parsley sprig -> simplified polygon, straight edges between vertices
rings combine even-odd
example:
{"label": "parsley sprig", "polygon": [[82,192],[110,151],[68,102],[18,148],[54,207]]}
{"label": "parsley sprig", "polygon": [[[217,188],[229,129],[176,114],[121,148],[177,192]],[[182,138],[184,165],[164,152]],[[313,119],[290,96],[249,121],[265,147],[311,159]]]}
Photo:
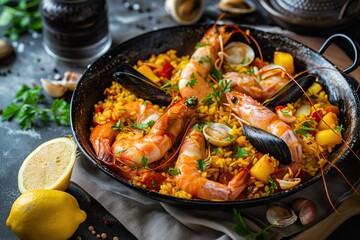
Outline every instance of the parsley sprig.
{"label": "parsley sprig", "polygon": [[249,229],[245,223],[240,213],[235,209],[233,209],[233,215],[236,223],[235,227],[235,231],[241,236],[245,237],[245,239],[250,240],[268,240],[272,239],[268,236],[267,231],[276,226],[274,225],[270,225],[266,227],[259,232],[255,232]]}
{"label": "parsley sprig", "polygon": [[25,130],[29,129],[38,121],[48,122],[52,120],[58,125],[70,126],[70,105],[65,101],[61,99],[56,99],[54,100],[50,109],[44,108],[39,108],[39,104],[43,103],[45,99],[44,95],[42,93],[42,88],[39,86],[30,87],[26,85],[23,85],[18,92],[17,92],[13,101],[9,106],[5,107],[2,113],[2,121],[9,121],[13,119],[17,120],[21,129]]}
{"label": "parsley sprig", "polygon": [[206,104],[209,105],[213,102],[210,100],[214,98],[217,102],[221,103],[225,92],[230,92],[231,80],[228,81],[222,78],[222,75],[220,71],[213,68],[211,71],[211,76],[215,78],[218,82],[218,89],[216,86],[212,85],[211,84],[212,92],[213,93],[208,94],[204,99]]}
{"label": "parsley sprig", "polygon": [[2,8],[0,15],[0,27],[6,27],[2,32],[4,36],[8,36],[12,40],[17,40],[21,34],[28,32],[31,28],[31,30],[38,31],[42,29],[41,15],[39,8],[41,0],[36,0],[32,1],[26,0],[19,0],[15,5],[15,1],[7,0],[0,0],[0,9]]}

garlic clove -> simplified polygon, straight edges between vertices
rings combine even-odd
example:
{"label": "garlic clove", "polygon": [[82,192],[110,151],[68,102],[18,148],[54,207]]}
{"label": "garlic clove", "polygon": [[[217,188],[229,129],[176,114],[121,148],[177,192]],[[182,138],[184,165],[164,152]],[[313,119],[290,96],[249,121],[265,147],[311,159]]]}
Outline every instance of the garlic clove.
{"label": "garlic clove", "polygon": [[77,85],[77,84],[82,76],[82,74],[75,72],[68,71],[64,73],[64,79],[62,80],[62,84],[66,87],[71,91],[74,91]]}
{"label": "garlic clove", "polygon": [[309,199],[303,198],[298,198],[297,200],[296,198],[292,204],[292,207],[294,211],[299,217],[300,222],[304,225],[311,223],[316,218],[317,214],[317,207],[315,203]]}
{"label": "garlic clove", "polygon": [[63,86],[60,81],[52,81],[42,78],[40,80],[43,88],[45,92],[47,92],[50,96],[55,98],[63,96],[68,89],[66,88],[68,87]]}

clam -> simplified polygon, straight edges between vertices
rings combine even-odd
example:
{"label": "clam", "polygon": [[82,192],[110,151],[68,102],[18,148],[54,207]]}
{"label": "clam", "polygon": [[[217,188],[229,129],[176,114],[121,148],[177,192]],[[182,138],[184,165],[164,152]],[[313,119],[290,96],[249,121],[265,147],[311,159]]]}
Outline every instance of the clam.
{"label": "clam", "polygon": [[236,66],[246,66],[250,64],[254,59],[255,57],[255,53],[253,49],[247,44],[242,42],[235,41],[228,44],[224,49],[225,57],[225,61]]}
{"label": "clam", "polygon": [[289,148],[285,142],[280,138],[259,128],[247,125],[242,125],[242,132],[253,146],[261,152],[265,153],[269,153],[269,155],[277,159],[280,163],[285,164],[290,164],[292,159],[291,154]]}
{"label": "clam", "polygon": [[256,8],[254,4],[250,1],[244,0],[221,0],[217,5],[217,9],[218,7],[221,11],[233,14],[243,14],[252,12],[256,10]]}
{"label": "clam", "polygon": [[219,123],[211,123],[203,127],[203,132],[205,139],[213,145],[215,146],[219,146],[223,147],[228,146],[232,144],[236,141],[236,137],[230,134],[231,128],[226,125]]}
{"label": "clam", "polygon": [[[306,91],[318,78],[319,77],[313,74],[309,74],[304,76],[302,75],[299,76],[294,79],[297,83],[297,84],[292,80],[291,80],[271,96],[262,103],[265,106],[271,109],[273,109],[277,106],[281,105],[285,105],[290,102],[294,101],[300,97],[304,94],[303,90]],[[297,85],[300,84],[301,88]]]}
{"label": "clam", "polygon": [[317,213],[317,207],[315,203],[309,199],[303,198],[298,198],[297,200],[296,198],[292,204],[292,207],[295,213],[299,216],[300,222],[304,225],[311,223],[316,217]]}
{"label": "clam", "polygon": [[13,51],[13,48],[10,43],[2,39],[0,39],[0,60],[7,58]]}
{"label": "clam", "polygon": [[282,202],[276,202],[274,203],[273,203],[267,208],[266,213],[266,217],[269,222],[270,223],[276,225],[276,226],[281,228],[289,226],[296,222],[297,218],[297,217],[295,213],[289,206]]}
{"label": "clam", "polygon": [[150,80],[130,66],[123,64],[118,67],[117,72],[113,74],[113,78],[128,90],[134,94],[138,97],[148,100],[155,104],[160,104],[158,105],[166,106],[170,104],[172,100],[171,94],[170,95],[160,88]]}
{"label": "clam", "polygon": [[279,185],[282,190],[286,190],[294,187],[300,183],[301,181],[301,179],[299,178],[289,178],[287,179],[276,179],[279,184]]}
{"label": "clam", "polygon": [[64,77],[59,81],[54,80],[50,80],[42,78],[40,80],[42,84],[43,88],[50,96],[55,98],[60,97],[64,95],[66,91],[71,90],[69,91],[74,91],[76,87],[78,82],[80,79],[82,75],[80,73],[68,71],[64,73]]}
{"label": "clam", "polygon": [[180,24],[192,24],[198,21],[202,15],[204,10],[205,5],[205,1],[203,0],[165,0],[165,4],[164,6],[165,10],[174,20]]}

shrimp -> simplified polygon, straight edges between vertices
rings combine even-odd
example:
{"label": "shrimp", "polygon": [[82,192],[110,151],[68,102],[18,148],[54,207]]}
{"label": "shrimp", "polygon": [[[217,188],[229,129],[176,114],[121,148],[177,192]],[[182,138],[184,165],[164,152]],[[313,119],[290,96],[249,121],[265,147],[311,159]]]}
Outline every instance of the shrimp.
{"label": "shrimp", "polygon": [[164,114],[157,120],[147,135],[139,139],[120,139],[115,141],[112,146],[112,153],[115,159],[114,160],[131,166],[135,164],[139,165],[143,165],[143,159],[145,159],[148,164],[161,159],[165,154],[174,144],[184,131],[189,123],[195,115],[195,112],[198,102],[197,98],[193,97],[188,98],[183,98],[168,107]]}
{"label": "shrimp", "polygon": [[208,75],[210,72],[211,68],[215,63],[218,57],[218,53],[223,44],[227,42],[231,35],[231,33],[225,33],[226,26],[219,27],[215,25],[209,29],[205,35],[204,35],[194,53],[193,53],[189,62],[183,69],[181,73],[179,82],[178,84],[181,96],[184,97],[196,96],[200,100],[207,96],[208,94],[212,92],[211,86],[209,84]]}
{"label": "shrimp", "polygon": [[225,92],[227,101],[231,108],[235,113],[239,117],[243,120],[247,122],[251,125],[273,134],[282,139],[286,143],[289,148],[291,154],[292,160],[291,168],[294,173],[297,173],[300,169],[302,162],[302,147],[297,136],[291,127],[279,118],[276,114],[266,107],[262,105],[257,101],[251,97],[239,92],[232,91],[234,92]]}
{"label": "shrimp", "polygon": [[253,75],[249,75],[245,73],[232,72],[228,72],[223,75],[223,79],[231,82],[230,88],[244,93],[260,101],[262,101],[266,99],[272,95],[287,83],[289,80],[285,74],[285,69],[277,65],[271,64],[265,66],[259,70]]}
{"label": "shrimp", "polygon": [[192,128],[186,137],[182,146],[181,147],[175,167],[180,170],[180,174],[176,176],[176,183],[179,188],[187,192],[193,196],[201,199],[212,200],[233,200],[241,194],[247,186],[250,175],[248,169],[244,168],[236,175],[235,175],[227,185],[202,177],[199,169],[197,160],[206,158],[205,139],[201,131],[197,129]]}

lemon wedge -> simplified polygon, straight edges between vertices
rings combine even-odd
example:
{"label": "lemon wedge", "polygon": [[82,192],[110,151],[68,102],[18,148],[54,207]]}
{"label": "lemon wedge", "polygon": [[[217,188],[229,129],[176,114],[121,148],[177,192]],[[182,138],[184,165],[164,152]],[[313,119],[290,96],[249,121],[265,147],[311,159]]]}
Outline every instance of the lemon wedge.
{"label": "lemon wedge", "polygon": [[31,153],[26,157],[21,166],[18,173],[18,186],[21,193],[24,193],[30,190],[37,189],[51,189],[64,191],[70,183],[70,179],[72,171],[76,158],[76,148],[77,146],[73,139],[69,137],[62,137],[60,138],[56,138],[43,143],[39,146]]}

